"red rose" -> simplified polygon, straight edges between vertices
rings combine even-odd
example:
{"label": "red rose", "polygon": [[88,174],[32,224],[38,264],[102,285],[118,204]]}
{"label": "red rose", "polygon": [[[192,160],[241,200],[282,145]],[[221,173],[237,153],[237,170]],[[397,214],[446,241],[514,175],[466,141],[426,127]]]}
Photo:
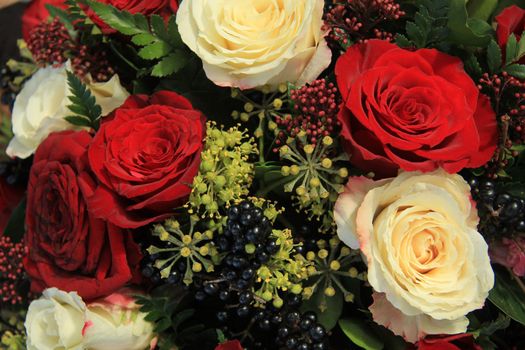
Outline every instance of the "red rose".
{"label": "red rose", "polygon": [[[99,2],[111,5],[120,10],[126,11],[135,14],[139,13],[148,16],[153,14],[157,14],[167,18],[171,15],[176,13],[178,9],[178,0],[100,0],[96,0]],[[116,33],[116,31],[108,25],[89,8],[86,8],[86,13],[101,30],[105,35]]]}
{"label": "red rose", "polygon": [[418,345],[417,349],[420,350],[483,350],[480,346],[474,343],[474,340],[471,334],[457,334],[459,335],[454,335],[442,337],[430,337],[428,336],[417,344]]}
{"label": "red rose", "polygon": [[238,340],[229,340],[231,341],[227,341],[216,346],[215,350],[243,350],[243,348],[241,344]]}
{"label": "red rose", "polygon": [[134,242],[130,231],[121,229],[116,226],[94,217],[88,210],[85,199],[94,190],[95,184],[89,169],[87,154],[87,148],[92,139],[89,133],[67,131],[52,134],[42,143],[36,151],[29,181],[26,215],[26,238],[29,254],[24,260],[24,266],[32,282],[31,287],[34,292],[39,292],[48,287],[56,287],[65,291],[77,291],[82,298],[89,299],[108,295],[131,281],[134,277],[139,278],[138,266],[141,258],[139,246]]}
{"label": "red rose", "polygon": [[92,168],[101,184],[89,200],[90,206],[97,217],[104,218],[116,225],[125,228],[136,228],[172,215],[175,208],[185,203],[190,193],[193,178],[198,172],[205,133],[205,118],[201,112],[193,109],[191,103],[183,97],[173,92],[161,91],[150,97],[143,95],[132,96],[108,118],[103,122],[89,149],[89,160]]}
{"label": "red rose", "polygon": [[413,51],[402,49],[393,44],[379,40],[371,40],[367,43],[354,45],[338,59],[335,69],[338,85],[344,100],[338,118],[342,125],[341,135],[345,149],[351,156],[353,164],[367,171],[372,171],[381,176],[395,176],[399,168],[409,171],[431,171],[440,166],[452,174],[466,167],[473,168],[481,166],[490,160],[496,148],[498,128],[495,115],[487,97],[479,93],[473,81],[465,72],[459,59],[432,49],[424,49]]}
{"label": "red rose", "polygon": [[[508,39],[511,34],[515,34],[518,41],[520,40],[522,34],[525,29],[525,10],[524,10],[517,6],[513,5],[504,9],[495,19],[497,24],[496,33],[498,43],[501,48],[505,53],[505,47],[507,43]],[[525,59],[521,59],[519,63],[525,63]]]}
{"label": "red rose", "polygon": [[31,30],[43,22],[45,22],[49,16],[49,12],[47,10],[45,6],[47,4],[64,9],[68,6],[65,5],[65,0],[33,0],[27,7],[24,11],[22,19],[22,32],[23,38],[27,43],[29,40]]}
{"label": "red rose", "polygon": [[0,236],[2,236],[5,229],[13,211],[21,201],[24,195],[24,188],[14,185],[9,185],[3,177],[0,177]]}

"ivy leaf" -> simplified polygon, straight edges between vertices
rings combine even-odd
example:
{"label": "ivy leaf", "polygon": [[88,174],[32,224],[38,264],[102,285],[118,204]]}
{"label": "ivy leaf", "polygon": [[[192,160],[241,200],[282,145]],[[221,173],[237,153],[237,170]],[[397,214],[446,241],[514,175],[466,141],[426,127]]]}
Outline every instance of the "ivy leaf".
{"label": "ivy leaf", "polygon": [[521,79],[525,79],[525,65],[521,64],[511,64],[505,68],[505,71],[509,74],[517,78]]}
{"label": "ivy leaf", "polygon": [[364,319],[356,318],[347,318],[339,320],[339,325],[344,334],[355,344],[362,348],[366,350],[382,350],[384,347],[384,343],[378,338],[370,327],[366,324]]}
{"label": "ivy leaf", "polygon": [[502,53],[500,48],[498,44],[493,40],[491,40],[488,46],[487,51],[487,61],[489,69],[491,73],[497,73],[500,71],[502,63]]}
{"label": "ivy leaf", "polygon": [[495,272],[495,283],[494,287],[489,294],[489,300],[504,313],[514,320],[525,326],[525,293],[517,286],[516,282],[511,280],[510,273],[504,270],[498,269]]}

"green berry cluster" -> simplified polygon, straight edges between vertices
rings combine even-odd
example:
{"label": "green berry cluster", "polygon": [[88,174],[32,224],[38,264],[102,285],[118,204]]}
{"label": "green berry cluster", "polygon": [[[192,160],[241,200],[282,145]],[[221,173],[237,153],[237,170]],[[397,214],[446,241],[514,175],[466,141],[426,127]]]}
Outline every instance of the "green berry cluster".
{"label": "green berry cluster", "polygon": [[8,350],[21,350],[25,349],[26,340],[24,326],[24,322],[26,311],[24,310],[16,310],[8,308],[3,308],[0,312],[0,348]]}
{"label": "green berry cluster", "polygon": [[233,127],[227,130],[217,128],[214,122],[209,122],[207,126],[207,132],[205,148],[201,154],[201,161],[199,173],[194,179],[188,205],[190,214],[196,213],[202,218],[222,218],[221,211],[230,206],[232,202],[248,195],[254,176],[254,165],[249,162],[249,157],[257,152],[257,148],[252,139],[248,137],[245,131],[240,131],[238,127]]}
{"label": "green berry cluster", "polygon": [[291,179],[284,186],[284,191],[294,193],[293,198],[298,209],[306,212],[321,222],[321,231],[328,232],[335,224],[333,218],[333,206],[348,176],[348,169],[339,164],[348,159],[344,153],[333,157],[329,156],[334,153],[334,141],[332,137],[326,136],[315,145],[308,144],[305,132],[300,132],[295,139],[290,139],[287,145],[281,147],[279,153],[282,160],[286,161],[291,165],[284,165],[281,169],[282,175]]}
{"label": "green berry cluster", "polygon": [[193,281],[193,273],[199,273],[204,270],[208,272],[214,271],[214,266],[220,262],[220,258],[216,249],[211,242],[213,238],[213,233],[210,229],[203,232],[196,231],[195,228],[198,218],[194,216],[190,218],[188,233],[185,233],[181,228],[181,224],[176,219],[168,219],[162,224],[156,225],[153,230],[153,235],[157,237],[163,243],[161,247],[151,245],[147,250],[150,256],[157,257],[153,264],[160,272],[160,277],[169,280],[170,276],[180,274],[176,267],[181,266],[180,262],[184,261],[185,270],[182,277],[183,284],[190,285]]}
{"label": "green berry cluster", "polygon": [[266,302],[272,301],[273,305],[278,308],[282,307],[284,302],[280,295],[280,292],[290,292],[297,295],[301,294],[303,290],[302,283],[308,276],[307,269],[310,263],[295,251],[298,245],[294,243],[291,231],[287,229],[283,230],[272,230],[271,236],[278,248],[275,254],[272,255],[269,261],[262,265],[257,271],[257,279],[256,280],[258,288],[255,288],[255,295]]}
{"label": "green berry cluster", "polygon": [[342,294],[346,302],[354,302],[354,294],[345,287],[345,279],[357,279],[365,281],[367,276],[363,273],[360,273],[354,265],[360,261],[359,251],[354,251],[342,244],[338,238],[334,236],[329,241],[323,240],[316,241],[318,249],[306,252],[306,259],[310,264],[307,269],[308,279],[303,290],[303,297],[308,300],[314,293],[323,293],[319,307],[323,312],[327,307],[326,297],[332,297]]}

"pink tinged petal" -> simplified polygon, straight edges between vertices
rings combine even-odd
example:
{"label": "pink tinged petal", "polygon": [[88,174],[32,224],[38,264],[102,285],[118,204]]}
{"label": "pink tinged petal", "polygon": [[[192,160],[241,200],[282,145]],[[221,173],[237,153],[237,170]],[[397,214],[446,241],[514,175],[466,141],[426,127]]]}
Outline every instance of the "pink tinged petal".
{"label": "pink tinged petal", "polygon": [[366,194],[372,189],[382,185],[390,180],[374,181],[368,178],[362,176],[360,177],[354,177],[350,178],[346,185],[343,193],[337,199],[334,210],[334,217],[336,222],[338,235],[340,239],[352,249],[358,249],[360,245],[357,233],[356,224],[356,220],[357,212]]}

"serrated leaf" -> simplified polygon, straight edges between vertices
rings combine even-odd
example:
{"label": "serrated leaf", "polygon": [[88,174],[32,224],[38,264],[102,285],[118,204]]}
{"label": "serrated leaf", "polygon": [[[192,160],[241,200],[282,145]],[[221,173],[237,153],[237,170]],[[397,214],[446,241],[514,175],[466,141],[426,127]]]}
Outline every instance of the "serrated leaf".
{"label": "serrated leaf", "polygon": [[523,32],[518,43],[518,47],[517,60],[521,59],[525,54],[525,32]]}
{"label": "serrated leaf", "polygon": [[139,13],[135,14],[134,13],[133,18],[135,23],[137,27],[138,28],[146,32],[149,32],[149,26],[148,19],[143,14]]}
{"label": "serrated leaf", "polygon": [[411,46],[411,42],[409,40],[405,35],[401,34],[397,34],[396,37],[395,41],[397,45],[403,48],[407,48]]}
{"label": "serrated leaf", "polygon": [[73,39],[77,37],[77,31],[75,30],[74,21],[69,13],[62,9],[54,6],[50,4],[45,4],[45,7],[48,11],[50,16],[55,18],[55,17],[59,19],[60,21],[65,27],[69,34]]}
{"label": "serrated leaf", "polygon": [[506,67],[505,70],[507,73],[517,78],[521,79],[525,79],[525,65],[521,64],[513,64]]}
{"label": "serrated leaf", "polygon": [[464,60],[465,70],[472,76],[476,79],[479,79],[483,73],[483,70],[477,58],[474,54],[470,54],[467,59]]}
{"label": "serrated leaf", "polygon": [[174,47],[182,47],[183,43],[181,38],[176,20],[176,16],[172,15],[169,19],[167,28],[168,32],[169,43]]}
{"label": "serrated leaf", "polygon": [[502,53],[500,48],[498,44],[493,40],[491,40],[488,46],[487,51],[487,61],[489,69],[491,73],[497,73],[500,71],[502,64]]}
{"label": "serrated leaf", "polygon": [[76,75],[69,71],[67,71],[67,80],[71,95],[69,98],[73,104],[68,106],[69,110],[81,117],[88,119],[91,123],[91,127],[96,129],[98,125],[98,121],[101,115],[102,109],[96,102],[95,97],[91,95],[91,92]]}
{"label": "serrated leaf", "polygon": [[164,20],[161,16],[155,14],[150,16],[150,21],[153,32],[162,40],[168,42],[169,42],[169,39],[168,34]]}
{"label": "serrated leaf", "polygon": [[134,36],[131,39],[134,44],[140,46],[145,46],[152,43],[157,40],[152,34],[148,33],[142,33]]}
{"label": "serrated leaf", "polygon": [[148,60],[152,60],[161,58],[165,56],[170,53],[171,47],[166,43],[161,41],[157,41],[139,50],[138,55],[142,58]]}
{"label": "serrated leaf", "polygon": [[128,12],[124,11],[120,11],[114,7],[110,5],[105,4],[92,0],[87,0],[87,2],[90,7],[107,25],[123,34],[128,35],[135,35],[144,31],[138,27],[133,15]]}
{"label": "serrated leaf", "polygon": [[425,46],[426,42],[426,37],[420,28],[413,22],[407,22],[406,26],[406,30],[407,34],[411,41],[415,44],[417,48],[421,48]]}
{"label": "serrated leaf", "polygon": [[173,74],[177,72],[186,65],[187,61],[188,61],[184,54],[180,51],[177,51],[165,57],[158,63],[154,66],[151,75],[157,77],[164,77]]}
{"label": "serrated leaf", "polygon": [[506,63],[507,65],[517,60],[516,58],[518,51],[518,43],[515,35],[511,34],[508,39],[506,46],[506,53],[505,51],[506,57]]}
{"label": "serrated leaf", "polygon": [[355,344],[362,348],[366,350],[382,350],[384,346],[383,342],[377,337],[369,326],[367,326],[364,319],[352,318],[347,318],[339,321],[339,325],[344,334]]}
{"label": "serrated leaf", "polygon": [[71,124],[76,126],[91,127],[91,121],[87,118],[79,116],[66,116],[65,119],[66,120]]}

